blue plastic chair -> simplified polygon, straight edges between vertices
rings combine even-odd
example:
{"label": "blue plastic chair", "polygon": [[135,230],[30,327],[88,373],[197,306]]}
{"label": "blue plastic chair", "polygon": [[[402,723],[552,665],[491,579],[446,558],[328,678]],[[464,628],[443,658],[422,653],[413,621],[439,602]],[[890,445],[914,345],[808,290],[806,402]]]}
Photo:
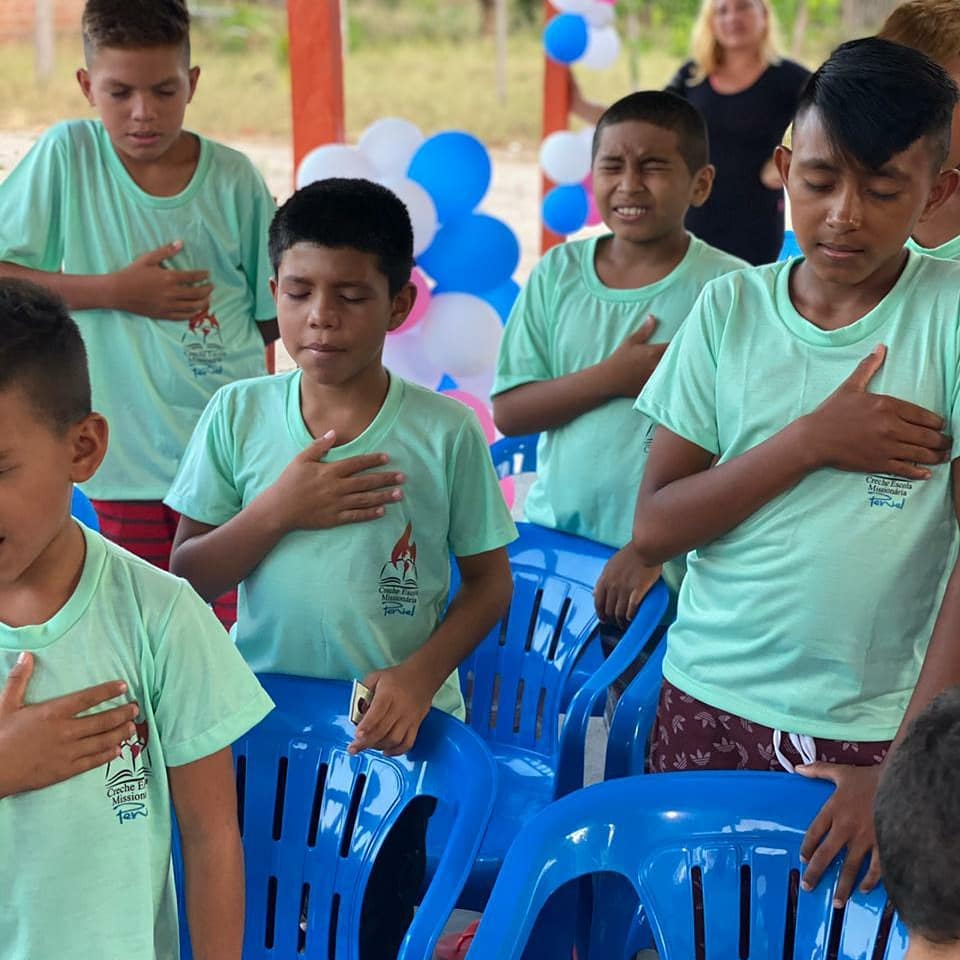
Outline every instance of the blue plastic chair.
{"label": "blue plastic chair", "polygon": [[778,259],[780,261],[789,259],[795,257],[802,256],[802,251],[796,239],[794,231],[790,230],[785,230],[784,241]]}
{"label": "blue plastic chair", "polygon": [[[396,759],[369,750],[353,758],[346,751],[356,729],[347,717],[351,688],[349,683],[274,675],[259,677],[277,708],[234,746],[240,824],[246,863],[246,920],[243,960],[298,957],[307,960],[356,960],[362,900],[375,858],[384,838],[404,808],[415,797],[433,798],[437,804],[428,829],[428,843],[444,851],[400,951],[398,960],[423,960],[430,956],[464,884],[491,811],[496,781],[496,766],[482,741],[464,723],[433,709],[423,723],[414,750]],[[185,910],[181,902],[182,960],[192,957],[185,934]],[[175,852],[178,880],[183,873]]]}
{"label": "blue plastic chair", "polygon": [[459,905],[471,909],[482,909],[510,844],[535,814],[553,800],[583,786],[585,740],[589,719],[597,703],[606,697],[607,688],[632,663],[658,625],[668,603],[668,590],[661,581],[652,588],[615,652],[581,683],[566,709],[562,730],[557,731],[565,694],[582,651],[594,640],[598,627],[592,587],[612,551],[593,542],[528,524],[519,524],[520,538],[508,547],[515,588],[509,612],[460,667],[460,680],[467,708],[467,722],[486,741],[497,762],[499,779],[496,803],[475,864]]}
{"label": "blue plastic chair", "polygon": [[497,474],[500,479],[525,473],[535,473],[537,466],[537,446],[540,435],[536,434],[502,438],[490,446],[490,451]]}
{"label": "blue plastic chair", "polygon": [[774,773],[669,773],[620,780],[589,787],[556,803],[531,822],[508,854],[469,955],[469,960],[520,960],[547,899],[567,883],[592,877],[592,917],[578,948],[578,960],[619,960],[630,956],[629,933],[639,899],[650,918],[660,960],[900,960],[906,952],[907,936],[881,888],[866,896],[858,892],[842,912],[831,909],[839,871],[836,862],[813,892],[801,892],[799,849],[804,832],[831,792],[827,784]]}
{"label": "blue plastic chair", "polygon": [[100,530],[99,518],[92,504],[89,499],[76,485],[73,489],[71,511],[72,516],[90,529],[96,532]]}

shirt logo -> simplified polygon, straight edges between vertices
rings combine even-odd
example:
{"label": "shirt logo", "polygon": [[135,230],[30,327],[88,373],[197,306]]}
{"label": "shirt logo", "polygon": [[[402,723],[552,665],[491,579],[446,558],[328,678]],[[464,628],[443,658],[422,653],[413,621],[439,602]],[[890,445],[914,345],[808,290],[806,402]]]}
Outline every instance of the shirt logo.
{"label": "shirt logo", "polygon": [[379,589],[384,616],[399,615],[415,617],[419,594],[418,574],[416,565],[417,547],[413,540],[412,521],[393,548],[390,559],[380,570]]}
{"label": "shirt logo", "polygon": [[870,474],[865,477],[868,505],[873,508],[898,510],[902,511],[913,489],[913,481],[903,478],[879,474]]}
{"label": "shirt logo", "polygon": [[121,744],[121,755],[107,765],[105,772],[105,788],[106,796],[119,823],[122,824],[148,816],[148,781],[152,774],[152,768],[148,746],[149,736],[148,724],[144,721],[136,721],[134,734]]}
{"label": "shirt logo", "polygon": [[188,321],[186,329],[181,339],[184,346],[184,355],[194,375],[199,378],[211,374],[222,374],[225,355],[221,327],[214,313],[200,311]]}

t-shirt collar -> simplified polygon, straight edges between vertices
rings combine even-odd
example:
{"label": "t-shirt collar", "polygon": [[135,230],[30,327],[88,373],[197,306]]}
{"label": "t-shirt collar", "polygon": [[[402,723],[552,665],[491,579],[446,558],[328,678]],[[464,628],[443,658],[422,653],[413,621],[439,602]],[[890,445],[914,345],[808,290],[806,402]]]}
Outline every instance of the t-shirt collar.
{"label": "t-shirt collar", "polygon": [[787,328],[801,340],[815,346],[838,347],[850,345],[871,338],[894,315],[897,303],[901,302],[904,288],[911,283],[920,261],[920,255],[908,250],[908,260],[894,286],[874,308],[854,323],[835,330],[825,330],[818,327],[800,314],[795,307],[790,294],[790,273],[803,261],[803,257],[794,258],[779,265],[776,280],[775,295],[778,314]]}
{"label": "t-shirt collar", "polygon": [[596,255],[599,242],[614,235],[610,233],[591,238],[582,244],[581,255],[581,269],[585,286],[597,298],[613,302],[631,302],[648,299],[661,293],[673,284],[679,282],[690,269],[702,246],[702,241],[692,234],[687,233],[690,241],[686,252],[681,260],[673,270],[658,281],[638,288],[626,289],[619,289],[606,286],[596,272]]}
{"label": "t-shirt collar", "polygon": [[35,650],[48,646],[58,640],[72,628],[86,611],[92,601],[106,561],[107,550],[103,539],[79,523],[85,539],[85,555],[80,579],[74,591],[63,607],[44,623],[13,628],[0,623],[0,648],[19,650]]}
{"label": "t-shirt collar", "polygon": [[[389,383],[387,394],[379,411],[367,428],[357,437],[348,443],[337,446],[331,450],[326,459],[333,461],[369,452],[376,452],[383,439],[392,426],[401,405],[405,391],[404,380],[388,371]],[[302,449],[313,443],[315,439],[310,433],[303,419],[301,407],[301,389],[302,371],[298,369],[291,374],[287,389],[287,425],[295,445]]]}

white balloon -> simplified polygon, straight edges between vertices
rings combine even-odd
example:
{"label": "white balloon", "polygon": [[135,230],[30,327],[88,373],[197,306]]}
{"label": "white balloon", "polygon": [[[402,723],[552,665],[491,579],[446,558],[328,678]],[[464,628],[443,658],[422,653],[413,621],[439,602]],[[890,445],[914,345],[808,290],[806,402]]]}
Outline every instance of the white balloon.
{"label": "white balloon", "polygon": [[411,122],[401,118],[387,117],[376,121],[365,130],[358,141],[358,149],[383,177],[405,177],[414,154],[425,139],[421,131]]}
{"label": "white balloon", "polygon": [[594,0],[552,0],[553,5],[560,13],[569,13],[585,15],[592,6]]}
{"label": "white balloon", "polygon": [[503,329],[499,317],[494,308],[480,298],[464,293],[442,293],[434,296],[419,328],[426,353],[432,363],[459,382],[463,378],[475,378],[492,369],[495,365]]}
{"label": "white balloon", "polygon": [[414,256],[418,256],[430,247],[438,228],[438,216],[432,196],[419,184],[404,177],[396,178],[384,178],[380,182],[398,196],[407,208],[414,232]]}
{"label": "white balloon", "polygon": [[597,70],[608,68],[614,64],[620,52],[620,39],[615,27],[611,26],[597,28],[590,26],[588,30],[588,40],[587,47],[582,57],[577,61],[578,65]]}
{"label": "white balloon", "polygon": [[406,332],[386,338],[383,354],[383,363],[393,373],[402,378],[433,390],[438,386],[445,372],[435,365],[426,352],[420,327],[418,326]]}
{"label": "white balloon", "polygon": [[596,27],[605,27],[611,25],[615,19],[615,14],[613,6],[608,3],[600,2],[600,0],[593,0],[583,14],[589,25]]}
{"label": "white balloon", "polygon": [[490,401],[490,395],[493,387],[495,376],[495,368],[491,366],[488,370],[477,376],[473,377],[461,377],[457,380],[459,389],[466,391],[483,400],[489,407]]}
{"label": "white balloon", "polygon": [[355,147],[343,144],[327,144],[314,149],[303,159],[298,170],[296,182],[298,189],[317,181],[334,177],[376,180],[378,175],[376,169]]}
{"label": "white balloon", "polygon": [[579,134],[568,131],[560,131],[549,135],[542,143],[539,156],[541,167],[546,175],[556,184],[572,184],[581,183],[591,170],[591,155],[589,143]]}

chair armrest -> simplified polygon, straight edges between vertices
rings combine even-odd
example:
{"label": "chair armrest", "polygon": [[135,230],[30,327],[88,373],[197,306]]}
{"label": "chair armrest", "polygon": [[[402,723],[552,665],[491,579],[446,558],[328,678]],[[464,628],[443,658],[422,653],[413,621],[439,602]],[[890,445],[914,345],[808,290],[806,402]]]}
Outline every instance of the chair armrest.
{"label": "chair armrest", "polygon": [[663,663],[666,651],[666,638],[664,638],[626,690],[617,705],[610,728],[605,768],[605,779],[612,779],[643,774],[645,770],[646,747],[655,719],[663,677]]}
{"label": "chair armrest", "polygon": [[588,724],[595,704],[613,682],[629,668],[663,618],[669,604],[669,592],[663,580],[658,580],[644,598],[633,620],[612,653],[584,684],[571,701],[560,735],[559,756],[555,790],[555,797],[561,797],[583,786],[584,753]]}

